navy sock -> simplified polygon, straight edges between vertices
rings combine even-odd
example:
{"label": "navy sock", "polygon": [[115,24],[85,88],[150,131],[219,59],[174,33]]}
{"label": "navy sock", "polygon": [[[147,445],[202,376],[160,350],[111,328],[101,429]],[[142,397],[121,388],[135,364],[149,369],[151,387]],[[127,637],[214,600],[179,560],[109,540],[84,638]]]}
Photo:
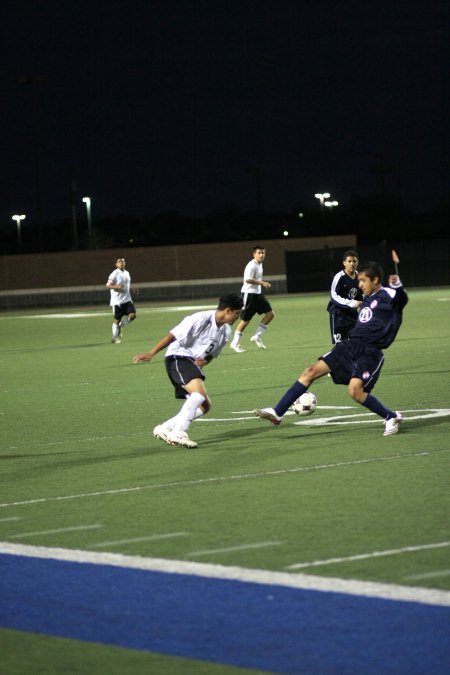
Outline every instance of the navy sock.
{"label": "navy sock", "polygon": [[296,381],[291,387],[284,395],[277,404],[274,409],[276,413],[281,418],[284,414],[297,398],[307,390],[307,387],[298,381]]}
{"label": "navy sock", "polygon": [[376,398],[369,393],[366,400],[362,405],[381,417],[386,420],[387,420],[396,416],[394,412],[387,408]]}

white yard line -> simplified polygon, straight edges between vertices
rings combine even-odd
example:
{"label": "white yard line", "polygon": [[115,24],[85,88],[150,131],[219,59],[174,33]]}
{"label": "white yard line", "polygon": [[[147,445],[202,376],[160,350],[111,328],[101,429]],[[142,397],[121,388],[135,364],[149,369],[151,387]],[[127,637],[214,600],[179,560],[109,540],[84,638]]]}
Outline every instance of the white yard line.
{"label": "white yard line", "polygon": [[10,536],[11,539],[29,537],[60,533],[67,532],[87,530],[94,529],[98,529],[104,526],[100,524],[91,524],[93,525],[77,526],[40,531],[27,532],[23,533],[18,533]]}
{"label": "white yard line", "polygon": [[409,575],[405,576],[404,579],[415,580],[437,578],[450,575],[450,569],[444,569],[446,570],[441,570],[425,573]]}
{"label": "white yard line", "polygon": [[11,516],[11,517],[0,518],[0,522],[6,522],[17,521],[22,519],[22,517],[15,516]]}
{"label": "white yard line", "polygon": [[98,542],[89,546],[89,548],[97,548],[116,545],[121,545],[139,542],[150,541],[154,541],[171,538],[177,537],[188,536],[188,533],[184,532],[177,532],[173,533],[159,534],[140,537],[109,541]]}
{"label": "white yard line", "polygon": [[246,550],[253,549],[258,549],[262,548],[282,545],[285,542],[279,541],[268,541],[264,542],[261,542],[250,544],[237,545],[229,547],[213,549],[202,550],[192,551],[186,554],[188,557],[193,556],[197,556],[213,554],[220,553],[226,553]]}
{"label": "white yard line", "polygon": [[184,487],[188,485],[197,485],[267,477],[285,475],[293,473],[308,472],[381,462],[418,457],[428,456],[430,452],[419,452],[417,453],[407,453],[399,455],[393,455],[348,461],[302,467],[298,467],[253,473],[214,477],[145,485],[117,489],[50,497],[42,497],[33,499],[4,503],[0,503],[1,508],[51,502],[128,493],[146,490]]}
{"label": "white yard line", "polygon": [[436,543],[417,546],[410,546],[397,549],[389,549],[382,551],[375,551],[367,553],[349,556],[332,558],[307,562],[298,563],[290,565],[285,569],[295,570],[303,568],[350,562],[358,560],[369,559],[402,554],[412,552],[438,548],[450,546],[450,541],[446,541]]}
{"label": "white yard line", "polygon": [[185,575],[250,583],[338,593],[398,601],[404,601],[450,607],[450,592],[432,589],[425,589],[417,587],[325,577],[283,572],[279,572],[185,561],[129,556],[121,554],[23,545],[0,541],[0,554],[12,555],[44,559],[70,561],[82,564],[93,564]]}

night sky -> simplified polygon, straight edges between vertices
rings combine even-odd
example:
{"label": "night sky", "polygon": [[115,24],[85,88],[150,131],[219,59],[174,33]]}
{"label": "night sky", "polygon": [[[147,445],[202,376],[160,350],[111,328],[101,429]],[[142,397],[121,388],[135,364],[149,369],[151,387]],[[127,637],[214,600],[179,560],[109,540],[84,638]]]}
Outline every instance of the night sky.
{"label": "night sky", "polygon": [[[24,212],[31,227],[35,214],[36,155],[38,159],[39,191],[43,221],[52,223],[70,217],[69,168],[76,179],[76,208],[80,218],[85,214],[82,196],[92,197],[92,219],[120,214],[145,218],[166,210],[199,216],[233,203],[245,210],[257,207],[256,167],[260,176],[262,209],[288,211],[298,205],[315,206],[314,193],[327,191],[344,206],[352,197],[381,191],[381,175],[370,171],[374,162],[395,170],[385,174],[385,190],[401,194],[406,208],[420,212],[434,208],[448,198],[449,141],[448,70],[449,17],[447,1],[362,0],[342,2],[318,0],[67,0],[32,2],[14,0],[1,10],[2,92],[0,228],[12,227],[11,215]],[[31,85],[17,82],[25,76],[40,80]]]}

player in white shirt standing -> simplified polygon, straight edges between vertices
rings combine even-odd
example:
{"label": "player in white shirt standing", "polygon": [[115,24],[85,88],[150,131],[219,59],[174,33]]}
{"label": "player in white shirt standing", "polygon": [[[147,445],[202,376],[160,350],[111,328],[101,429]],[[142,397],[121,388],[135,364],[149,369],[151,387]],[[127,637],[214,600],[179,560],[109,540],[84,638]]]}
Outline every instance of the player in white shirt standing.
{"label": "player in white shirt standing", "polygon": [[187,316],[154,346],[147,352],[133,357],[133,364],[150,361],[158,352],[166,348],[165,361],[166,370],[175,390],[175,398],[186,399],[178,414],[156,426],[153,431],[153,435],[169,444],[190,448],[196,448],[198,444],[190,439],[187,432],[192,421],[206,414],[211,409],[211,403],[204,384],[205,376],[202,369],[214,358],[218,357],[231,335],[231,326],[238,318],[243,306],[243,300],[236,294],[225,294],[220,297],[217,309],[200,312]]}
{"label": "player in white shirt standing", "polygon": [[263,267],[262,263],[265,258],[266,252],[264,247],[258,245],[253,248],[252,252],[253,258],[246,266],[244,272],[243,284],[241,290],[244,307],[241,313],[241,320],[237,327],[232,341],[230,346],[235,352],[239,353],[246,352],[240,344],[240,340],[243,332],[255,314],[265,314],[259,323],[255,333],[249,340],[259,348],[266,349],[262,339],[262,335],[274,317],[274,313],[270,304],[262,291],[263,288],[270,288],[271,284],[263,279]]}
{"label": "player in white shirt standing", "polygon": [[124,258],[118,257],[115,263],[116,268],[109,276],[106,286],[110,291],[111,298],[110,301],[114,317],[112,327],[112,343],[118,344],[121,343],[122,329],[124,325],[133,321],[136,317],[136,310],[131,298],[131,278],[129,273],[125,268],[126,263]]}

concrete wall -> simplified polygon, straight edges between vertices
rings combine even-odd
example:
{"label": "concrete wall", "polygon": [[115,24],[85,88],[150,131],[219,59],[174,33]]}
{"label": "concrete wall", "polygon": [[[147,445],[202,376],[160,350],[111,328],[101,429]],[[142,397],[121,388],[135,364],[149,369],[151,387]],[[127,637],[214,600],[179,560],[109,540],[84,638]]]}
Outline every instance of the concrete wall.
{"label": "concrete wall", "polygon": [[250,259],[253,246],[260,244],[267,248],[267,256],[264,265],[265,278],[274,281],[274,292],[286,292],[285,251],[346,247],[351,248],[356,246],[356,235],[347,235],[338,237],[315,237],[192,245],[100,250],[8,256],[0,257],[0,308],[35,306],[52,306],[70,304],[108,303],[108,295],[105,286],[109,274],[114,268],[115,259],[119,256],[125,257],[132,279],[132,286],[141,288],[140,298],[145,300],[178,298],[211,297],[228,290],[240,290],[244,266]]}

